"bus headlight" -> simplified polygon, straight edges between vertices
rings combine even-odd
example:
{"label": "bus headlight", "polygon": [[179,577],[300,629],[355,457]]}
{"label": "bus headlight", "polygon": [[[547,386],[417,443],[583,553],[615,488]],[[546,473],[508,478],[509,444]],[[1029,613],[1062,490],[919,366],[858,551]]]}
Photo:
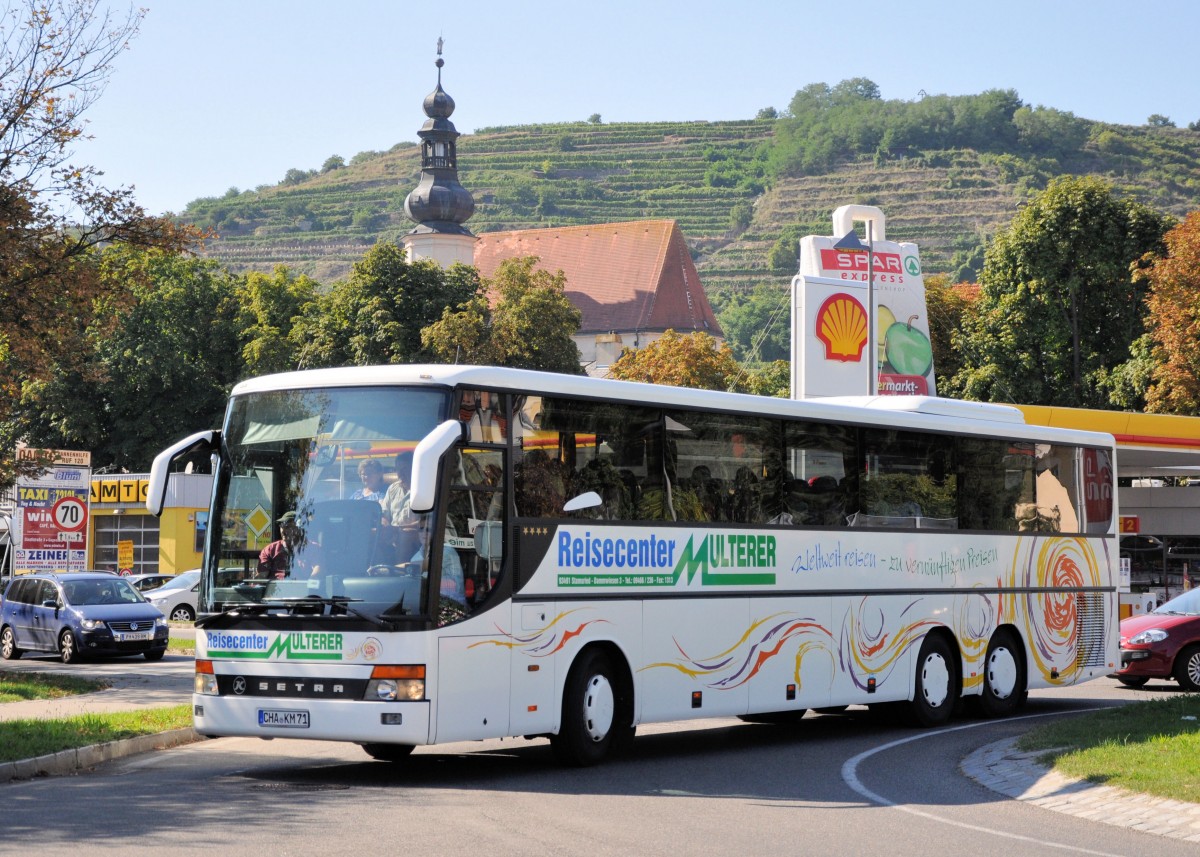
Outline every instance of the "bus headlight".
{"label": "bus headlight", "polygon": [[194,692],[198,694],[209,695],[218,695],[217,681],[214,672],[212,660],[197,659],[195,663]]}
{"label": "bus headlight", "polygon": [[388,665],[374,667],[363,699],[385,701],[422,701],[425,697],[425,665]]}

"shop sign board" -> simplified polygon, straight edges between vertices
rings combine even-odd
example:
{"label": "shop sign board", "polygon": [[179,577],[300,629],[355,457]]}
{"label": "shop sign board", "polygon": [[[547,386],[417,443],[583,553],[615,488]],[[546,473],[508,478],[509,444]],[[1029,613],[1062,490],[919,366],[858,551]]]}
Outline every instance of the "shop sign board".
{"label": "shop sign board", "polygon": [[42,461],[45,467],[35,475],[19,477],[16,481],[16,506],[13,519],[14,573],[81,570],[86,567],[90,484],[90,452],[68,450],[39,450],[21,447],[17,451],[17,460]]}
{"label": "shop sign board", "polygon": [[[833,236],[809,235],[801,240],[799,273],[793,280],[792,355],[792,394],[794,398],[857,395],[937,395],[922,270],[917,244],[887,241],[883,211],[873,206],[850,205],[841,207],[833,213]],[[869,247],[854,234],[854,221],[870,223],[872,237]]]}

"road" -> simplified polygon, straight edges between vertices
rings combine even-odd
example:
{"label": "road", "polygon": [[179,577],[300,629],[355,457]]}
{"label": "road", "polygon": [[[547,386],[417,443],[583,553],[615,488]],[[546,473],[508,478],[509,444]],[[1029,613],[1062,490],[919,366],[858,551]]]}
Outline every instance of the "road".
{"label": "road", "polygon": [[[589,770],[558,768],[544,740],[487,741],[422,748],[398,765],[370,761],[356,746],[302,741],[222,738],[119,761],[76,777],[39,779],[0,786],[5,830],[0,853],[75,854],[84,842],[88,853],[223,853],[267,855],[328,853],[537,854],[682,854],[959,856],[966,853],[1196,856],[1199,846],[1072,818],[1004,798],[967,779],[957,766],[974,749],[1053,717],[1162,694],[1169,686],[1130,692],[1105,679],[1079,688],[1033,694],[1024,720],[955,722],[951,729],[925,732],[896,728],[857,708],[844,715],[813,715],[791,727],[744,724],[729,718],[641,727],[632,755]],[[65,667],[47,659],[24,659],[11,666],[106,674],[110,680],[187,700],[191,659],[172,655],[159,664],[122,660]]]}

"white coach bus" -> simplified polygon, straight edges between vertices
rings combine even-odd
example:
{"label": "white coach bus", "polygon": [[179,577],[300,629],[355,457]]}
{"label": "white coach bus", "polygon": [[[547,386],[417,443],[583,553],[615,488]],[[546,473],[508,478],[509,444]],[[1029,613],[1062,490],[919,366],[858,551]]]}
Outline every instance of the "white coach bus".
{"label": "white coach bus", "polygon": [[359,742],[372,757],[397,761],[419,745],[508,736],[547,737],[560,761],[585,766],[631,744],[637,724],[702,717],[799,718],[808,710],[875,704],[923,727],[944,723],[963,702],[992,717],[1010,714],[1032,689],[1069,685],[1112,672],[1117,660],[1115,449],[1110,435],[1027,426],[1014,408],[931,398],[793,401],[497,368],[450,366],[390,366],[293,372],[246,381],[234,388],[223,428],[188,437],[157,456],[147,506],[160,512],[173,460],[211,454],[216,475],[199,600],[193,722],[199,733]]}

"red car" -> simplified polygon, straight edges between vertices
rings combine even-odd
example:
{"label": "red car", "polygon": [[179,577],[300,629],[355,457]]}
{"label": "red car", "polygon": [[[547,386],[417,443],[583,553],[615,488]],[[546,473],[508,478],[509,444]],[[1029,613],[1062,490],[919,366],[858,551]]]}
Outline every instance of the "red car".
{"label": "red car", "polygon": [[1174,678],[1185,691],[1200,691],[1200,589],[1193,589],[1167,602],[1150,613],[1125,619],[1120,624],[1120,647],[1121,669],[1112,676],[1128,687],[1140,687],[1152,678]]}

